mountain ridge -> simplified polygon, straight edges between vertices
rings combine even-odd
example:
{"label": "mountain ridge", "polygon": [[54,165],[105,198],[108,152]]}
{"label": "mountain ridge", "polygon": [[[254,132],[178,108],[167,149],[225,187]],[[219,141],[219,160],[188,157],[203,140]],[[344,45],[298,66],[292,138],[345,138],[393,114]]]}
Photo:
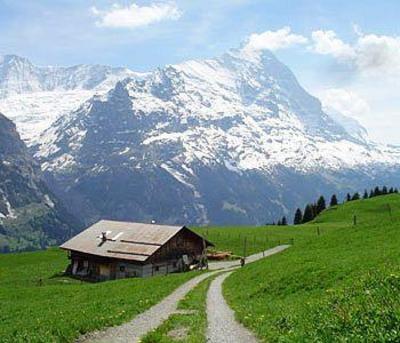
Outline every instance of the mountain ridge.
{"label": "mountain ridge", "polygon": [[15,122],[22,137],[28,145],[34,144],[38,134],[50,126],[56,118],[65,115],[81,105],[86,100],[97,94],[105,93],[114,86],[116,82],[130,76],[139,78],[144,77],[145,73],[138,73],[125,68],[100,65],[88,65],[82,64],[69,67],[55,66],[36,66],[26,58],[15,55],[5,55],[0,58],[0,111],[7,113],[8,117]]}
{"label": "mountain ridge", "polygon": [[42,248],[59,243],[81,228],[81,224],[63,208],[60,202],[46,186],[40,174],[40,167],[30,156],[26,147],[20,138],[13,122],[0,113],[0,251],[4,252]]}
{"label": "mountain ridge", "polygon": [[[221,57],[202,61],[190,61],[157,69],[142,79],[128,78],[118,82],[110,91],[93,97],[67,116],[61,117],[43,133],[34,147],[36,157],[42,164],[42,168],[58,187],[60,197],[72,204],[77,201],[87,209],[86,218],[90,221],[103,217],[128,220],[154,220],[172,223],[182,220],[196,224],[260,223],[274,219],[279,215],[292,213],[297,202],[303,203],[321,194],[337,192],[344,186],[357,189],[374,184],[376,178],[391,179],[387,182],[393,185],[398,170],[400,150],[367,142],[351,135],[340,125],[323,112],[320,101],[307,93],[300,85],[292,72],[269,52],[256,56],[242,55],[242,51],[234,50]],[[289,199],[292,192],[300,193]]]}

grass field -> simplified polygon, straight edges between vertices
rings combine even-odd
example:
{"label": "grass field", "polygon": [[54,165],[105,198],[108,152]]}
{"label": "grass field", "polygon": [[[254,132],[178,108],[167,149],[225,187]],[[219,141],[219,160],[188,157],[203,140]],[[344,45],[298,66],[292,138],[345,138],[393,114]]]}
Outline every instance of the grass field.
{"label": "grass field", "polygon": [[[193,273],[176,274],[145,279],[120,280],[94,284],[85,283],[69,278],[60,276],[68,263],[65,252],[55,248],[44,251],[0,255],[0,342],[47,342],[51,341],[70,342],[80,335],[97,329],[119,324],[128,321],[162,299],[178,286],[197,274]],[[240,255],[244,237],[246,237],[248,254],[259,251],[267,247],[275,245],[279,237],[285,239],[289,237],[286,230],[280,233],[270,231],[265,244],[264,228],[209,228],[197,230],[209,236],[219,250],[230,250]],[[198,323],[203,319],[197,317]]]}
{"label": "grass field", "polygon": [[63,277],[57,276],[67,265],[66,253],[55,248],[50,250],[31,253],[0,255],[0,342],[70,342],[83,333],[97,329],[122,323],[127,321],[156,303],[185,281],[196,275],[198,272],[175,274],[145,279],[130,279],[91,284]]}
{"label": "grass field", "polygon": [[[229,302],[236,311],[239,319],[264,341],[314,341],[318,342],[343,341],[355,342],[372,341],[400,341],[400,301],[397,295],[400,289],[400,195],[392,195],[352,202],[327,210],[311,224],[299,226],[231,227],[200,228],[196,230],[216,244],[216,249],[231,251],[239,256],[243,254],[245,239],[247,255],[284,243],[295,243],[290,249],[280,254],[247,266],[235,273],[226,280],[224,291]],[[41,252],[0,255],[0,342],[70,342],[81,334],[97,329],[126,322],[159,301],[179,285],[197,274],[193,273],[177,274],[146,279],[128,279],[95,284],[83,283],[59,275],[68,263],[64,252],[56,249]],[[202,310],[195,316],[180,316],[173,318],[151,336],[146,337],[146,342],[166,340],[166,332],[171,328],[183,325],[189,328],[189,342],[198,342],[191,333],[194,325],[203,326],[205,319]],[[202,306],[200,300],[205,293],[208,284],[204,283],[192,292],[187,303],[188,308]],[[353,225],[353,216],[357,215],[357,225]]]}
{"label": "grass field", "polygon": [[[146,279],[119,280],[95,284],[84,283],[70,278],[59,276],[68,264],[65,252],[56,248],[45,251],[0,255],[0,342],[47,342],[51,341],[70,342],[80,335],[97,329],[126,322],[156,303],[185,281],[196,275],[195,273],[177,274]],[[218,228],[196,229],[215,243],[218,250],[229,250],[239,255],[243,253],[243,243],[246,236],[248,255],[296,237],[297,231],[281,227],[233,227],[231,228]],[[204,318],[193,317],[189,319],[201,322]],[[187,321],[187,318],[181,317],[177,321]]]}
{"label": "grass field", "polygon": [[[224,285],[224,292],[228,301],[237,313],[239,320],[254,331],[262,341],[273,342],[398,342],[400,338],[400,267],[400,196],[396,194],[347,203],[325,211],[312,224],[295,227],[289,227],[289,231],[298,230],[294,246],[282,253],[249,265],[230,276]],[[357,225],[353,225],[354,215],[357,219]]]}
{"label": "grass field", "polygon": [[231,251],[234,255],[243,256],[245,253],[247,256],[267,249],[282,244],[290,244],[298,239],[302,240],[314,234],[310,232],[305,234],[289,226],[261,226],[257,227],[237,226],[213,227],[197,228],[194,230],[216,245],[216,249],[220,251]]}

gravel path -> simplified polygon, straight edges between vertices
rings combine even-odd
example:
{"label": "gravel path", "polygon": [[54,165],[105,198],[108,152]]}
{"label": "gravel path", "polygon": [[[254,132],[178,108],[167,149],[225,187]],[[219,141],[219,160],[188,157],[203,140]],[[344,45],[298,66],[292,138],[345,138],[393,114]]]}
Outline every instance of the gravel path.
{"label": "gravel path", "polygon": [[[276,247],[275,247],[259,253],[251,255],[246,258],[246,264],[249,263],[256,261],[264,257],[267,257],[280,252],[290,247],[290,245],[281,245]],[[209,269],[211,270],[224,269],[240,266],[240,260],[233,260],[235,261],[217,262],[210,262],[209,265]]]}
{"label": "gravel path", "polygon": [[[138,342],[142,337],[162,324],[169,316],[177,311],[178,302],[191,290],[203,280],[213,275],[221,272],[223,268],[226,272],[237,268],[241,265],[239,261],[230,261],[228,262],[216,262],[210,263],[209,267],[211,271],[200,275],[190,280],[178,288],[163,300],[146,311],[138,315],[130,322],[115,327],[111,327],[101,331],[95,331],[87,334],[79,338],[76,342],[83,343],[91,342],[95,343],[104,342],[123,343],[127,342],[131,343]],[[252,262],[279,252],[290,246],[279,246],[264,252],[252,255],[246,258],[246,263]]]}
{"label": "gravel path", "polygon": [[132,321],[115,327],[111,327],[103,331],[96,331],[88,334],[80,338],[77,342],[114,342],[112,343],[138,342],[140,338],[163,323],[168,317],[176,311],[178,302],[191,290],[202,281],[212,275],[218,273],[218,271],[214,271],[208,273],[202,274],[190,280],[178,288],[172,293],[160,302],[144,312],[135,317]]}
{"label": "gravel path", "polygon": [[[252,333],[242,325],[235,320],[235,316],[233,310],[230,309],[223,296],[222,289],[222,283],[232,272],[226,272],[219,276],[211,282],[207,297],[207,318],[208,322],[207,335],[207,342],[212,343],[249,343],[258,342]],[[257,254],[252,255],[246,258],[246,263],[250,263],[258,260],[262,258],[267,257],[280,252],[288,248],[290,245],[281,245]],[[240,261],[230,261],[228,262],[210,263],[210,269],[227,268],[231,268],[235,266],[240,265]]]}
{"label": "gravel path", "polygon": [[257,342],[257,340],[252,333],[239,323],[235,319],[234,313],[227,304],[222,293],[222,282],[233,272],[227,272],[219,276],[211,283],[207,297],[207,317],[208,321],[207,336],[207,342],[212,343],[250,343]]}

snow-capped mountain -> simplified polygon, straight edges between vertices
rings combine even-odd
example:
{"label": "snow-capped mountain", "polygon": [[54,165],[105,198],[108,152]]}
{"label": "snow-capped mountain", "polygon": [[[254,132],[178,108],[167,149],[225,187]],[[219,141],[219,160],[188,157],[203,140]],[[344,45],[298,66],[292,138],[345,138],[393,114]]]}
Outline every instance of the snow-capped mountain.
{"label": "snow-capped mountain", "polygon": [[289,213],[320,193],[338,191],[341,187],[356,189],[376,183],[375,178],[396,182],[400,180],[397,175],[400,151],[393,148],[371,144],[351,134],[322,110],[320,102],[301,87],[290,70],[268,52],[250,54],[242,50],[233,50],[221,57],[202,61],[190,61],[156,70],[143,79],[131,78],[119,82],[108,93],[93,97],[68,116],[61,117],[41,135],[35,153],[54,188],[72,207],[79,202],[79,211],[90,221],[100,217],[141,220],[153,219],[166,222],[186,221],[192,223],[261,223]]}
{"label": "snow-capped mountain", "polygon": [[81,227],[74,218],[66,212],[42,180],[40,176],[40,169],[29,154],[25,145],[20,139],[14,124],[0,113],[0,252],[19,250],[30,250],[36,248],[41,248],[58,243],[70,236],[75,231]]}
{"label": "snow-capped mountain", "polygon": [[33,65],[28,59],[13,55],[5,55],[0,58],[0,110],[6,113],[15,122],[22,137],[29,145],[33,144],[39,133],[48,128],[57,117],[67,114],[78,107],[86,100],[96,94],[103,94],[113,87],[116,82],[127,77],[142,77],[142,74],[135,73],[125,68],[115,68],[99,65],[80,65],[69,67],[53,67],[49,66],[43,67]]}
{"label": "snow-capped mountain", "polygon": [[370,139],[368,135],[368,131],[355,119],[344,115],[336,110],[332,108],[327,106],[323,106],[323,111],[329,115],[333,120],[344,128],[351,136],[368,144],[368,143],[373,144]]}

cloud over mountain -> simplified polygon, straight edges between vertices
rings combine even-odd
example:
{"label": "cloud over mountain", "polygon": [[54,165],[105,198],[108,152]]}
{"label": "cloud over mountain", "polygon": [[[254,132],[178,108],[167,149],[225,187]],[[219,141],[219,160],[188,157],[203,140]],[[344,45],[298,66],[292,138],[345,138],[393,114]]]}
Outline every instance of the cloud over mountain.
{"label": "cloud over mountain", "polygon": [[288,25],[276,31],[266,31],[260,34],[256,33],[251,34],[245,47],[246,50],[255,50],[253,51],[265,50],[267,49],[273,51],[290,47],[294,45],[304,44],[308,42],[307,38],[301,35],[295,34],[291,32],[291,29]]}
{"label": "cloud over mountain", "polygon": [[110,8],[106,10],[101,10],[94,6],[91,10],[94,16],[98,18],[96,25],[100,27],[119,28],[124,28],[133,29],[166,20],[175,20],[179,19],[182,13],[174,2],[165,2],[163,3],[154,3],[147,6],[141,6],[134,3],[124,6],[117,4],[115,4]]}

